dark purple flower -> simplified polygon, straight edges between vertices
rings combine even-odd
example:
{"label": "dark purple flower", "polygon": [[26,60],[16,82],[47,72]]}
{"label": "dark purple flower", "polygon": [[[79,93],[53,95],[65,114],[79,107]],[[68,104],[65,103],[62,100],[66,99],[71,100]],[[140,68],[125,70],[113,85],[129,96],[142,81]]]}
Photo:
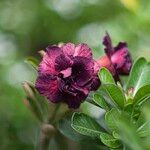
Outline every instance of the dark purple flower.
{"label": "dark purple flower", "polygon": [[61,47],[57,46],[50,46],[46,48],[46,52],[43,57],[43,59],[40,64],[38,72],[39,72],[36,82],[36,88],[39,92],[41,94],[46,97],[51,101],[55,103],[62,102],[63,102],[67,103],[70,108],[78,108],[82,102],[86,99],[90,91],[95,90],[100,86],[100,81],[97,75],[97,73],[100,67],[98,63],[92,58],[92,53],[90,48],[85,44],[80,44],[76,46],[71,43],[67,43],[69,44],[62,45]]}
{"label": "dark purple flower", "polygon": [[113,47],[111,39],[108,33],[107,32],[103,40],[103,43],[105,47],[105,51],[106,55],[102,57],[98,60],[98,64],[99,63],[101,67],[106,67],[112,73],[116,80],[120,79],[119,78],[119,75],[128,75],[130,71],[132,66],[132,62],[131,57],[128,50],[127,45],[128,44],[124,42],[120,42],[116,47]]}

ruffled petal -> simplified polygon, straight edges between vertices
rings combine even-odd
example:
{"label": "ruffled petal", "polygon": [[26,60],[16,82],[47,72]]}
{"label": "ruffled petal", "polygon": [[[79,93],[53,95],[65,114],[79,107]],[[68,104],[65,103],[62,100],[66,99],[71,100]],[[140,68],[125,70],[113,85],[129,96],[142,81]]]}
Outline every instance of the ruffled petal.
{"label": "ruffled petal", "polygon": [[72,66],[72,76],[75,82],[80,86],[84,86],[84,84],[90,80],[93,75],[94,71],[94,61],[85,57],[76,56],[75,58],[74,56],[74,62]]}
{"label": "ruffled petal", "polygon": [[118,45],[113,49],[116,51],[120,50],[124,48],[127,48],[127,43],[125,42],[119,42]]}
{"label": "ruffled petal", "polygon": [[124,75],[129,74],[132,64],[131,56],[130,55],[126,46],[125,44],[123,48],[123,45],[120,50],[119,48],[111,57],[111,60],[113,64],[117,70],[118,73]]}
{"label": "ruffled petal", "polygon": [[74,55],[75,49],[75,45],[72,43],[68,43],[66,44],[61,47],[65,55],[71,56],[69,55]]}
{"label": "ruffled petal", "polygon": [[106,34],[103,39],[103,45],[106,47],[104,49],[106,54],[109,56],[113,53],[114,49],[113,48],[111,39],[108,33],[106,31]]}
{"label": "ruffled petal", "polygon": [[60,91],[59,90],[58,84],[57,77],[55,76],[44,74],[40,75],[37,78],[35,85],[36,88],[40,94],[46,97],[51,101],[55,103],[60,102],[62,98],[62,95]]}
{"label": "ruffled petal", "polygon": [[90,89],[91,91],[95,91],[99,88],[101,84],[100,80],[98,76],[97,76],[93,77],[93,78],[91,82]]}
{"label": "ruffled petal", "polygon": [[56,58],[54,64],[55,62],[55,70],[60,71],[67,69],[69,66],[70,68],[73,62],[71,59],[63,54],[61,54],[57,57]]}
{"label": "ruffled petal", "polygon": [[57,71],[55,69],[55,61],[56,57],[63,53],[61,49],[59,47],[55,46],[50,46],[45,49],[47,50],[45,56],[44,54],[43,59],[39,66],[39,73],[49,74],[53,74],[53,75],[57,73]]}
{"label": "ruffled petal", "polygon": [[92,58],[92,52],[90,48],[89,48],[87,44],[81,43],[83,44],[78,44],[80,45],[76,46],[74,56],[80,56],[88,58]]}
{"label": "ruffled petal", "polygon": [[71,94],[66,94],[66,95],[65,103],[67,103],[69,107],[70,108],[74,108],[75,109],[79,107],[82,102],[86,99],[89,93],[89,91],[85,89],[77,87],[75,88],[74,89],[75,96],[73,93],[73,95]]}

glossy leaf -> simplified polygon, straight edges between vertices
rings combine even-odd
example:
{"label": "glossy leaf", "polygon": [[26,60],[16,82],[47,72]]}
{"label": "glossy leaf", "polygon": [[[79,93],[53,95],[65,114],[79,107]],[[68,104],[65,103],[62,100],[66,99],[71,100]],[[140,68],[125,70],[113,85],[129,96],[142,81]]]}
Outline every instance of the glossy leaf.
{"label": "glossy leaf", "polygon": [[124,94],[122,90],[117,86],[113,84],[105,84],[107,85],[103,85],[103,86],[107,92],[107,93],[116,106],[120,108],[124,108],[125,103],[126,99]]}
{"label": "glossy leaf", "polygon": [[112,83],[116,84],[115,83],[114,79],[112,75],[106,68],[102,68],[102,70],[101,68],[98,74],[100,79],[102,83],[103,84]]}
{"label": "glossy leaf", "polygon": [[93,100],[97,105],[106,110],[109,110],[109,107],[106,101],[105,100],[102,96],[98,94],[94,94]]}
{"label": "glossy leaf", "polygon": [[137,92],[134,98],[134,104],[138,104],[147,97],[149,97],[150,95],[150,84],[149,84],[147,85],[146,85],[140,88]]}
{"label": "glossy leaf", "polygon": [[90,117],[82,113],[74,113],[72,117],[72,125],[71,123],[72,128],[78,132],[83,135],[86,135],[92,137],[99,137],[102,132],[104,131],[96,121]]}
{"label": "glossy leaf", "polygon": [[139,89],[143,86],[147,84],[150,84],[149,76],[150,72],[150,63],[147,63],[145,59],[143,58],[141,58],[137,60],[134,65],[130,74],[129,80],[127,86],[126,90],[127,89],[134,87],[132,88],[134,88],[134,92],[133,95],[135,95],[138,90]]}

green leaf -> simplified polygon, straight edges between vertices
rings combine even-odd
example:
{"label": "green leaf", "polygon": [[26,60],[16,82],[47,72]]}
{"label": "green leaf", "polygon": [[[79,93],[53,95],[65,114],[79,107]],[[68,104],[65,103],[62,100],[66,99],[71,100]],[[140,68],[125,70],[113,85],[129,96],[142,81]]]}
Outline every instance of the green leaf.
{"label": "green leaf", "polygon": [[107,146],[111,148],[119,148],[121,145],[120,141],[117,139],[116,139],[112,136],[106,133],[102,133],[100,136],[100,138],[102,142],[103,143]]}
{"label": "green leaf", "polygon": [[118,109],[114,108],[113,108],[105,114],[105,121],[108,127],[113,131],[117,131],[118,129],[118,124],[117,123],[120,117],[120,113]]}
{"label": "green leaf", "polygon": [[143,58],[141,58],[137,60],[133,66],[133,67],[130,74],[129,80],[127,84],[127,88],[126,89],[132,88],[133,87],[134,89],[134,91],[133,96],[134,96],[138,90],[139,89],[143,86],[149,84],[150,84],[149,76],[150,72],[150,62],[147,63],[145,59]]}
{"label": "green leaf", "polygon": [[124,108],[124,107],[126,100],[125,96],[122,90],[117,86],[113,84],[105,84],[107,85],[103,85],[103,86],[107,92],[107,93],[116,106],[120,108]]}
{"label": "green leaf", "polygon": [[72,117],[72,125],[71,123],[72,128],[78,132],[83,135],[86,135],[92,137],[99,137],[100,135],[100,134],[105,130],[101,128],[101,127],[95,120],[88,116],[82,113],[74,113]]}
{"label": "green leaf", "polygon": [[80,105],[80,112],[81,112],[93,118],[97,118],[102,115],[103,111],[104,112],[101,108],[90,102],[86,101]]}
{"label": "green leaf", "polygon": [[145,99],[145,98],[150,96],[150,84],[149,84],[147,85],[146,85],[140,88],[137,92],[134,98],[134,104],[138,104],[142,102],[141,101]]}
{"label": "green leaf", "polygon": [[114,131],[113,130],[112,134],[114,138],[119,139],[120,139],[120,136],[118,132]]}
{"label": "green leaf", "polygon": [[71,126],[71,117],[68,117],[61,119],[58,123],[57,125],[58,129],[62,134],[71,139],[75,141],[80,141],[88,139],[87,138],[87,136],[84,136],[80,134],[74,130],[73,129]]}
{"label": "green leaf", "polygon": [[115,85],[115,83],[114,79],[112,75],[106,68],[102,68],[102,70],[101,68],[98,74],[100,79],[103,84],[112,83],[114,83]]}
{"label": "green leaf", "polygon": [[102,108],[106,110],[109,110],[109,107],[105,100],[102,96],[98,94],[94,94],[93,101]]}
{"label": "green leaf", "polygon": [[26,58],[25,62],[30,65],[30,66],[36,70],[38,70],[39,62],[36,58],[32,57],[27,57],[29,58]]}
{"label": "green leaf", "polygon": [[120,116],[120,118],[117,123],[118,125],[120,136],[121,138],[120,139],[125,145],[126,146],[133,150],[143,150],[142,144],[136,131],[136,129],[133,123],[129,121],[129,118],[125,116],[127,115],[124,114]]}
{"label": "green leaf", "polygon": [[150,136],[150,121],[147,121],[139,127],[137,131],[138,135],[141,137],[145,137]]}

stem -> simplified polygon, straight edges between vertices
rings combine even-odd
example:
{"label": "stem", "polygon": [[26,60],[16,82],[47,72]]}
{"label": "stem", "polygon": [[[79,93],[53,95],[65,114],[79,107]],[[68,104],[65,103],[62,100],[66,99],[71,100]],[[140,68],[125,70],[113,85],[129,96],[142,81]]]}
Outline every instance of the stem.
{"label": "stem", "polygon": [[40,143],[39,150],[48,150],[49,148],[49,144],[51,139],[54,135],[56,131],[56,129],[53,125],[49,124],[49,123],[53,123],[57,115],[58,109],[59,111],[60,104],[58,104],[54,110],[52,115],[49,119],[48,122],[48,124],[42,124],[41,128],[40,141],[39,141]]}
{"label": "stem", "polygon": [[56,129],[51,125],[47,124],[43,124],[41,128],[40,142],[39,140],[40,144],[39,142],[39,150],[48,150],[49,148],[50,139],[52,138],[54,134]]}
{"label": "stem", "polygon": [[57,115],[57,113],[60,107],[60,103],[59,105],[58,103],[54,111],[53,112],[52,116],[48,119],[48,123],[50,123],[54,122],[55,119]]}

